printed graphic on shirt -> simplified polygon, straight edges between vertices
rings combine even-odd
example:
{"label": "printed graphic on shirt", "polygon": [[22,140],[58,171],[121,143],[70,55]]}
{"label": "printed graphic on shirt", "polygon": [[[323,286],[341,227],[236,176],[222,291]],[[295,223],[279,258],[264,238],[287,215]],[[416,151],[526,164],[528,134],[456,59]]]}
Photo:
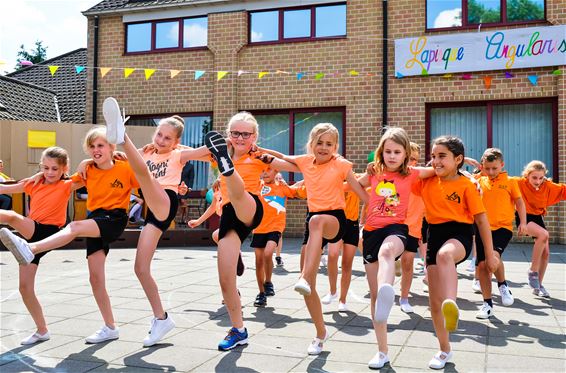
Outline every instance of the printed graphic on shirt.
{"label": "printed graphic on shirt", "polygon": [[375,190],[376,195],[383,197],[383,201],[374,208],[373,212],[385,216],[396,216],[396,211],[395,207],[399,206],[401,202],[401,196],[397,192],[395,184],[393,180],[385,180],[379,182]]}
{"label": "printed graphic on shirt", "polygon": [[271,192],[272,188],[270,186],[264,185],[262,188],[261,193],[267,204],[277,210],[277,214],[281,213],[281,212],[285,213],[286,211],[285,207],[286,197],[277,196],[273,195],[266,195]]}
{"label": "printed graphic on shirt", "polygon": [[150,160],[147,160],[146,162],[148,169],[152,175],[155,179],[159,179],[160,177],[164,177],[167,173],[167,169],[169,165],[169,159],[166,160],[161,162],[155,163]]}
{"label": "printed graphic on shirt", "polygon": [[110,184],[111,188],[116,188],[123,189],[123,185],[121,181],[117,179],[115,179],[114,182],[113,182]]}
{"label": "printed graphic on shirt", "polygon": [[446,196],[446,198],[448,201],[455,202],[459,204],[461,203],[461,199],[457,192],[453,192],[452,194]]}

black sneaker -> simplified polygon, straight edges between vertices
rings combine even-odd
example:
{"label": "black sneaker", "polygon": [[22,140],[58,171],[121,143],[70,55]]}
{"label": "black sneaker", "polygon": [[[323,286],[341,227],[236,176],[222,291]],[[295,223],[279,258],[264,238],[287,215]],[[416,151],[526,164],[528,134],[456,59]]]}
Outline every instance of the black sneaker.
{"label": "black sneaker", "polygon": [[254,306],[259,307],[265,307],[267,304],[267,298],[265,293],[261,292],[256,296],[256,300],[254,302]]}
{"label": "black sneaker", "polygon": [[266,282],[265,284],[264,282],[265,295],[268,296],[273,296],[275,295],[274,286],[272,282]]}
{"label": "black sneaker", "polygon": [[280,256],[276,256],[275,258],[276,262],[276,266],[279,267],[283,267],[284,264],[282,258]]}
{"label": "black sneaker", "polygon": [[234,171],[234,166],[230,157],[228,153],[228,149],[226,141],[219,133],[214,131],[209,131],[205,136],[205,143],[208,149],[211,153],[217,162],[220,173],[225,176],[230,176]]}
{"label": "black sneaker", "polygon": [[244,272],[245,267],[243,262],[241,252],[240,253],[238,258],[237,269],[237,276],[242,276]]}

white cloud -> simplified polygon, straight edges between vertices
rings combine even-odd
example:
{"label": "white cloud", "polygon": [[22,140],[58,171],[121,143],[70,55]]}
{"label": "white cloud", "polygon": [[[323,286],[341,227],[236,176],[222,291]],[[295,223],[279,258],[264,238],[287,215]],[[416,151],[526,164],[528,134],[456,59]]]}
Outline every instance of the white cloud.
{"label": "white cloud", "polygon": [[457,8],[451,10],[447,10],[440,12],[434,21],[434,28],[453,27],[461,26],[461,9]]}
{"label": "white cloud", "polygon": [[263,33],[261,32],[257,32],[252,30],[251,35],[251,41],[256,42],[264,41],[263,40]]}
{"label": "white cloud", "polygon": [[196,23],[194,24],[190,24],[187,28],[186,24],[183,30],[184,34],[184,43],[190,47],[197,46],[207,46],[207,29],[201,25]]}

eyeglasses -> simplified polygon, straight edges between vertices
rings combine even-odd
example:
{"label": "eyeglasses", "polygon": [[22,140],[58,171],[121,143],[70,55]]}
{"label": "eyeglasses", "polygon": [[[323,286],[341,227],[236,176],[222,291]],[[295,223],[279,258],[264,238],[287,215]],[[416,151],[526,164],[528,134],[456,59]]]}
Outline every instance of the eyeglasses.
{"label": "eyeglasses", "polygon": [[256,132],[246,132],[234,131],[230,131],[230,137],[236,139],[241,136],[243,139],[247,139],[250,138],[251,135],[255,133]]}

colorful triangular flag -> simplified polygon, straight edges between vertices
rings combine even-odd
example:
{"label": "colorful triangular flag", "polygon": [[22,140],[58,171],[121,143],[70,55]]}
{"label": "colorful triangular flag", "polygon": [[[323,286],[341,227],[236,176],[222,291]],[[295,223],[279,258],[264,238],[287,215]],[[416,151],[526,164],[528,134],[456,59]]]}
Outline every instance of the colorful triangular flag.
{"label": "colorful triangular flag", "polygon": [[51,65],[53,66],[48,66],[51,74],[53,77],[54,75],[59,68],[59,66],[55,66]]}
{"label": "colorful triangular flag", "polygon": [[428,72],[424,67],[421,72],[421,76],[428,76],[429,74]]}
{"label": "colorful triangular flag", "polygon": [[404,75],[399,72],[396,72],[395,75],[396,78],[399,79],[400,79],[404,78]]}
{"label": "colorful triangular flag", "polygon": [[224,78],[229,72],[227,71],[218,71],[217,74],[217,81],[218,81]]}
{"label": "colorful triangular flag", "polygon": [[298,72],[300,73],[297,73],[297,80],[301,80],[305,75],[306,74],[302,72]]}
{"label": "colorful triangular flag", "polygon": [[454,76],[451,74],[445,74],[441,77],[443,78],[446,79],[450,79]]}
{"label": "colorful triangular flag", "polygon": [[239,77],[246,72],[243,70],[239,70],[237,74],[238,78]]}
{"label": "colorful triangular flag", "polygon": [[124,68],[124,77],[127,78],[137,69],[134,68]]}
{"label": "colorful triangular flag", "polygon": [[113,69],[110,67],[101,67],[100,70],[102,78],[103,78]]}
{"label": "colorful triangular flag", "polygon": [[194,74],[194,79],[197,80],[202,77],[205,73],[205,71],[200,70],[196,70]]}
{"label": "colorful triangular flag", "polygon": [[85,71],[85,66],[80,66],[76,65],[75,68],[77,74],[80,74],[84,69]]}
{"label": "colorful triangular flag", "polygon": [[258,74],[258,78],[261,79],[269,73],[267,72],[259,72]]}
{"label": "colorful triangular flag", "polygon": [[154,74],[156,70],[154,69],[144,69],[145,77],[146,80],[149,80],[153,74]]}
{"label": "colorful triangular flag", "polygon": [[1,60],[0,61],[0,65],[4,65],[7,63],[5,61]]}
{"label": "colorful triangular flag", "polygon": [[533,86],[537,86],[538,84],[538,76],[536,75],[530,75],[529,74],[528,79]]}
{"label": "colorful triangular flag", "polygon": [[472,74],[462,74],[461,79],[466,80],[471,80],[472,78]]}
{"label": "colorful triangular flag", "polygon": [[170,78],[172,79],[178,75],[181,71],[179,70],[170,70]]}
{"label": "colorful triangular flag", "polygon": [[321,80],[320,79],[324,78],[325,74],[326,73],[318,73],[315,75],[315,79],[317,80]]}
{"label": "colorful triangular flag", "polygon": [[505,72],[505,77],[506,79],[510,79],[514,77],[514,75],[513,74],[509,72]]}
{"label": "colorful triangular flag", "polygon": [[359,72],[355,70],[350,70],[349,73],[351,76],[358,76],[359,74]]}
{"label": "colorful triangular flag", "polygon": [[486,89],[490,89],[492,81],[492,77],[490,76],[484,76],[483,81],[484,79],[484,85]]}

